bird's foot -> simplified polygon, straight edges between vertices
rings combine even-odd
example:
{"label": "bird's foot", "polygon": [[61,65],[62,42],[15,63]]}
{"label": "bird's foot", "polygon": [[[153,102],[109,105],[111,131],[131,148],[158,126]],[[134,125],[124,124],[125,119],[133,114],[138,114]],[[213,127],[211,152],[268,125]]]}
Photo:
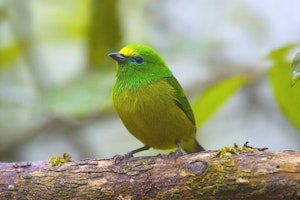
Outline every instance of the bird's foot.
{"label": "bird's foot", "polygon": [[183,153],[180,148],[177,148],[174,154],[174,157],[177,158],[183,155]]}
{"label": "bird's foot", "polygon": [[128,161],[129,159],[133,157],[133,155],[137,153],[142,151],[147,150],[151,147],[146,145],[142,147],[128,152],[124,155],[116,155],[113,157],[114,161],[115,164],[119,162],[124,160]]}
{"label": "bird's foot", "polygon": [[177,148],[175,152],[172,152],[168,155],[174,157],[175,159],[175,160],[179,157],[183,155],[183,153],[181,149],[180,142],[178,141],[176,142]]}
{"label": "bird's foot", "polygon": [[181,156],[183,155],[183,153],[180,148],[177,148],[175,152],[172,152],[167,156],[175,158],[175,160]]}
{"label": "bird's foot", "polygon": [[133,157],[133,153],[131,152],[129,152],[123,155],[118,155],[118,154],[113,157],[114,163],[116,164],[122,161],[127,161],[131,158]]}

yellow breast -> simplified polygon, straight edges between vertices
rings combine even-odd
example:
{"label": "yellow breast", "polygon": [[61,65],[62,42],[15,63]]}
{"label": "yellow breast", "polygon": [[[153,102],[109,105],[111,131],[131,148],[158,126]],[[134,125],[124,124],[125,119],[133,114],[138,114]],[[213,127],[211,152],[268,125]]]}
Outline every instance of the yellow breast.
{"label": "yellow breast", "polygon": [[175,103],[174,88],[164,80],[161,80],[150,84],[136,91],[126,91],[113,93],[113,104],[119,116],[130,133],[146,145],[159,149],[168,149],[176,147],[176,141],[189,140],[193,139],[195,136],[195,127],[180,108]]}

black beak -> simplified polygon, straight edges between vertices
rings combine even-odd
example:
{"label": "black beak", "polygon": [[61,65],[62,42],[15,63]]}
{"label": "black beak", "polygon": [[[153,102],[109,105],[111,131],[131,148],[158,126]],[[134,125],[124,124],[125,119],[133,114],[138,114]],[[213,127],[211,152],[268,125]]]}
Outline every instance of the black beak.
{"label": "black beak", "polygon": [[121,54],[117,52],[112,53],[108,54],[110,57],[119,63],[123,63],[127,61],[127,58],[125,57]]}

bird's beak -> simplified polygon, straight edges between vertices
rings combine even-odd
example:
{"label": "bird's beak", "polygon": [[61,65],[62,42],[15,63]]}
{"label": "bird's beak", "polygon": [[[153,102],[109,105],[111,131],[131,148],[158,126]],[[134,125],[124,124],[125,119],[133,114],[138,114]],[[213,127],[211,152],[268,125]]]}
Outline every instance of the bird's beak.
{"label": "bird's beak", "polygon": [[112,53],[108,54],[110,57],[119,63],[125,63],[127,60],[127,58],[121,54],[117,52]]}

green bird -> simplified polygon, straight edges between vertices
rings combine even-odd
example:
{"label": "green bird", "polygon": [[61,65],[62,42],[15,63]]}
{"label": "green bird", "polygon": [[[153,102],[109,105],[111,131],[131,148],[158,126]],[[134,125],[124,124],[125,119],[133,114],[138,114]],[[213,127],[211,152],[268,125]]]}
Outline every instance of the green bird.
{"label": "green bird", "polygon": [[117,62],[117,66],[116,81],[112,93],[113,106],[125,126],[130,133],[144,144],[144,147],[128,152],[126,155],[132,156],[136,153],[151,148],[164,150],[178,147],[176,153],[181,154],[181,146],[187,153],[204,151],[204,148],[195,140],[196,132],[195,119],[190,105],[182,88],[164,61],[157,52],[148,46],[137,44],[130,44],[121,49],[119,52],[109,54],[109,56]]}

